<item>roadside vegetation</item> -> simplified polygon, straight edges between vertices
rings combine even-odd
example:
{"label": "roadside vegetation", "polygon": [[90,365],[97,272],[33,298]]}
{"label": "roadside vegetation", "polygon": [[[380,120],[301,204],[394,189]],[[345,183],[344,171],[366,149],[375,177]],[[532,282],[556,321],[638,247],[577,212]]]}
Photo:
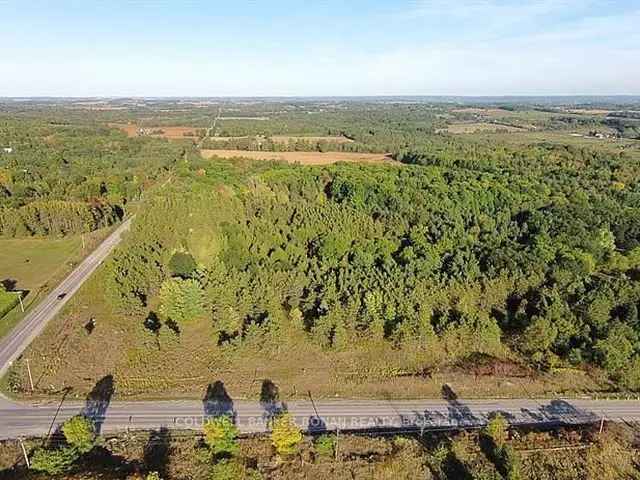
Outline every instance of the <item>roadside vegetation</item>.
{"label": "roadside vegetation", "polygon": [[[633,442],[635,425],[607,425],[601,434],[597,427],[567,428],[544,431],[509,428],[502,418],[497,417],[481,431],[459,431],[426,433],[358,434],[328,432],[313,436],[303,436],[297,429],[275,423],[271,434],[238,437],[231,422],[215,419],[206,424],[203,433],[165,430],[129,433],[105,437],[96,435],[88,418],[77,416],[66,422],[59,433],[49,439],[31,439],[23,442],[31,465],[27,469],[19,441],[0,442],[0,478],[29,479],[51,478],[82,479],[88,478],[142,480],[205,480],[311,479],[320,478],[343,479],[394,479],[415,478],[439,480],[479,479],[538,480],[550,479],[575,480],[612,480],[640,478],[638,467],[639,453]],[[286,417],[281,417],[281,424],[288,424]]]}

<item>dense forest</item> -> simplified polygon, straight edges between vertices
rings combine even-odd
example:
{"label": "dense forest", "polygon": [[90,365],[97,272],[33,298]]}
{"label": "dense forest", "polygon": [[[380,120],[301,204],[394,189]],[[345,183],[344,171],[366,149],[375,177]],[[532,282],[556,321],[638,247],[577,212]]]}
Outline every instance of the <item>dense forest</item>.
{"label": "dense forest", "polygon": [[114,308],[147,319],[152,305],[157,305],[160,319],[186,329],[190,322],[210,322],[215,332],[213,343],[241,345],[246,337],[278,337],[283,330],[296,329],[327,349],[345,350],[364,342],[387,342],[407,354],[407,367],[419,372],[478,352],[502,358],[517,352],[538,369],[593,363],[601,366],[625,388],[640,388],[640,242],[640,194],[636,162],[624,154],[603,154],[588,150],[542,145],[526,150],[435,141],[398,157],[414,165],[304,167],[265,163],[235,163],[225,160],[180,162],[178,179],[169,191],[147,198],[132,234],[110,262],[108,294]]}
{"label": "dense forest", "polygon": [[53,125],[42,121],[21,121],[4,119],[0,121],[0,145],[9,150],[0,150],[0,236],[60,235],[88,232],[121,220],[126,213],[127,203],[140,197],[143,190],[165,175],[175,161],[185,155],[184,146],[142,138],[128,138],[117,130],[101,127]]}

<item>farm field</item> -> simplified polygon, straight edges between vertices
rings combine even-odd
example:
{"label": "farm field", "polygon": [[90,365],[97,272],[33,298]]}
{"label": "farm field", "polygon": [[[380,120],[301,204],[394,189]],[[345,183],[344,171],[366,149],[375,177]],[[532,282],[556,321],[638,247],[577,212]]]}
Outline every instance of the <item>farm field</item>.
{"label": "farm field", "polygon": [[128,124],[124,125],[118,124],[111,124],[110,126],[120,129],[130,137],[135,137],[144,136],[164,138],[175,140],[191,139],[196,138],[202,129],[180,126],[142,126],[135,124]]}
{"label": "farm field", "polygon": [[393,162],[389,155],[381,154],[357,153],[347,152],[279,152],[257,151],[223,150],[202,150],[201,153],[204,158],[220,157],[221,158],[235,158],[239,157],[257,160],[281,160],[291,163],[299,163],[305,165],[326,165],[341,162],[368,163]]}
{"label": "farm field", "polygon": [[278,143],[293,143],[297,141],[318,142],[322,142],[322,141],[334,143],[353,143],[353,140],[343,136],[300,136],[278,135],[272,135],[270,138],[273,142]]}
{"label": "farm field", "polygon": [[465,134],[483,132],[518,132],[525,131],[525,128],[512,126],[513,125],[506,125],[494,123],[489,123],[478,122],[474,123],[454,123],[450,125],[445,129],[439,130],[440,132],[445,131],[452,134]]}

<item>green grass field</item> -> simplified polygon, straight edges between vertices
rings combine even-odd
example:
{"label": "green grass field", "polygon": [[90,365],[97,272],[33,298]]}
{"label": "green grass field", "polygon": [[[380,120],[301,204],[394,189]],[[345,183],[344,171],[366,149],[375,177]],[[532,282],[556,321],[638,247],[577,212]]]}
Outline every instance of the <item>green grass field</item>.
{"label": "green grass field", "polygon": [[[110,229],[105,229],[85,235],[85,250],[82,249],[82,239],[79,235],[59,239],[41,238],[0,239],[0,281],[9,286],[8,290],[21,290],[29,292],[24,299],[25,308],[29,309],[52,288],[88,253],[107,235]],[[0,319],[0,338],[4,337],[23,316],[21,309],[17,306]]]}

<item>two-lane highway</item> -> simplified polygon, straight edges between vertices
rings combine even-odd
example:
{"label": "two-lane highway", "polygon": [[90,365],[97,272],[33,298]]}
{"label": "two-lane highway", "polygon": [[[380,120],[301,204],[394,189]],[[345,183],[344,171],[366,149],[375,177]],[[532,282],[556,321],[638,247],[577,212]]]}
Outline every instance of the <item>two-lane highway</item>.
{"label": "two-lane highway", "polygon": [[128,230],[131,224],[131,219],[127,219],[113,232],[89,255],[55,288],[32,310],[22,320],[0,343],[0,377],[5,374],[10,365],[17,359],[38,334],[43,330],[46,325],[62,308],[71,297],[90,276],[121,240],[123,232]]}
{"label": "two-lane highway", "polygon": [[46,434],[51,427],[78,413],[82,413],[92,418],[102,433],[132,430],[157,430],[163,428],[178,430],[201,430],[204,418],[225,413],[233,417],[241,432],[252,433],[268,431],[268,419],[275,413],[286,409],[301,428],[317,432],[339,430],[343,431],[370,430],[394,431],[407,430],[432,430],[458,428],[476,428],[485,425],[492,415],[500,413],[513,425],[566,425],[598,423],[603,419],[610,421],[640,421],[640,409],[637,401],[551,400],[510,399],[506,400],[474,400],[464,401],[428,400],[396,401],[372,400],[333,400],[277,402],[237,401],[161,401],[127,402],[90,401],[83,403],[74,402],[33,407],[17,405],[0,407],[0,439]]}

